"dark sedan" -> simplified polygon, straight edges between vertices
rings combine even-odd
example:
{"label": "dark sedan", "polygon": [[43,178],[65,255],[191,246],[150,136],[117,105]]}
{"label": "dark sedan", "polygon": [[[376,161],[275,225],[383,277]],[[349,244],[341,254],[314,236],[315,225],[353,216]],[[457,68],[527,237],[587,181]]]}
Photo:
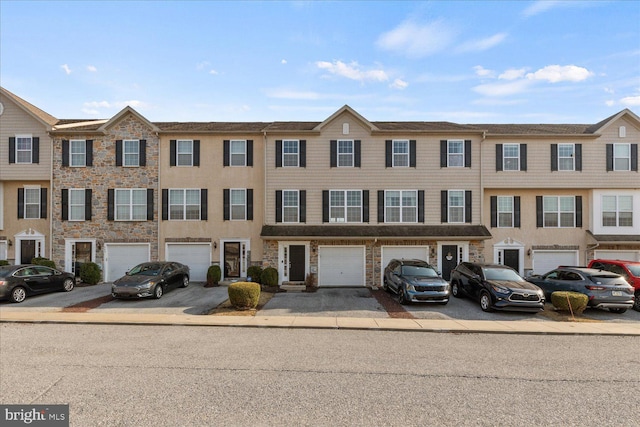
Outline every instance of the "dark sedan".
{"label": "dark sedan", "polygon": [[135,266],[122,277],[116,280],[112,285],[112,296],[115,298],[139,298],[152,297],[158,300],[168,290],[178,287],[187,287],[189,284],[189,267],[177,262],[147,262]]}
{"label": "dark sedan", "polygon": [[0,299],[8,299],[13,302],[18,303],[23,302],[27,296],[58,291],[70,291],[74,289],[75,285],[75,279],[73,274],[61,271],[48,267],[40,265],[22,264],[24,265],[14,265],[0,266]]}
{"label": "dark sedan", "polygon": [[396,293],[401,304],[406,304],[412,302],[431,302],[443,304],[447,304],[449,300],[450,291],[448,282],[442,278],[436,270],[426,262],[421,260],[392,259],[384,270],[383,289]]}
{"label": "dark sedan", "polygon": [[513,269],[504,265],[463,262],[452,271],[451,278],[452,293],[454,297],[468,296],[479,301],[482,311],[490,311],[494,309],[515,311],[538,312],[544,310],[545,296],[542,290],[537,286],[525,280]]}

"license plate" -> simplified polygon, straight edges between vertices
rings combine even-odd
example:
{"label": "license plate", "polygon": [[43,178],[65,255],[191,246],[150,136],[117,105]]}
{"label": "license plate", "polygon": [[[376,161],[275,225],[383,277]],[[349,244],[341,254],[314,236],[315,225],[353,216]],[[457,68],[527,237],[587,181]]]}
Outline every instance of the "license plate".
{"label": "license plate", "polygon": [[612,291],[612,296],[622,296],[622,291]]}

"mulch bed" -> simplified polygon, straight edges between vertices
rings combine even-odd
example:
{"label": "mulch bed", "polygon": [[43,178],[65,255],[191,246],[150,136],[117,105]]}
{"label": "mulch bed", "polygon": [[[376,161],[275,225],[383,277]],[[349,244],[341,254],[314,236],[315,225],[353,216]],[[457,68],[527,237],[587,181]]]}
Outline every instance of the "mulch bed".
{"label": "mulch bed", "polygon": [[382,289],[378,289],[374,290],[372,288],[371,292],[372,294],[388,313],[390,318],[405,319],[416,319],[413,315],[405,310],[403,306],[396,301],[391,295]]}
{"label": "mulch bed", "polygon": [[79,303],[69,306],[65,307],[60,310],[63,312],[78,312],[82,313],[95,308],[114,299],[111,295],[106,295],[106,296],[95,298],[91,300],[83,301]]}

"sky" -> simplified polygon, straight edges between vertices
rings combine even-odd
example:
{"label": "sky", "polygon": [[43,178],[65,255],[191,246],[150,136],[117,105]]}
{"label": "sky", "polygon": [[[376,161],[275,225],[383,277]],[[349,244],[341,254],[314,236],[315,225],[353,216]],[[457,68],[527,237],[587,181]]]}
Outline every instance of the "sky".
{"label": "sky", "polygon": [[128,104],[151,121],[254,121],[322,121],[347,104],[370,121],[446,121],[458,123],[595,123],[628,107],[640,116],[640,1],[279,1],[28,1],[0,0],[0,85],[56,117],[64,119],[109,119]]}

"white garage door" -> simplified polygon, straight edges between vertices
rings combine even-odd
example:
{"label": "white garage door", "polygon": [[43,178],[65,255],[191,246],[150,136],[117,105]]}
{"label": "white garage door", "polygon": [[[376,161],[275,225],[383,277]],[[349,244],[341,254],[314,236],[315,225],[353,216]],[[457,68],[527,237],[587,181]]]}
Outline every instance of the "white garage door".
{"label": "white garage door", "polygon": [[175,261],[189,266],[190,270],[190,281],[206,281],[207,270],[211,264],[211,247],[209,243],[205,244],[167,244],[166,259],[168,261]]}
{"label": "white garage door", "polygon": [[534,251],[533,256],[533,274],[543,274],[556,268],[562,265],[571,265],[575,266],[578,265],[578,255],[577,251]]}
{"label": "white garage door", "polygon": [[319,247],[318,264],[319,274],[318,281],[318,285],[324,287],[336,287],[365,286],[365,247],[353,247]]}
{"label": "white garage door", "polygon": [[382,285],[384,270],[388,264],[392,259],[419,259],[424,261],[428,261],[428,246],[382,246],[382,257],[381,270],[379,274],[380,280]]}
{"label": "white garage door", "polygon": [[150,248],[149,244],[105,244],[105,281],[113,281],[125,275],[125,273],[133,267],[143,262],[148,262],[150,258]]}
{"label": "white garage door", "polygon": [[621,260],[640,261],[640,252],[636,251],[595,251],[595,259]]}

